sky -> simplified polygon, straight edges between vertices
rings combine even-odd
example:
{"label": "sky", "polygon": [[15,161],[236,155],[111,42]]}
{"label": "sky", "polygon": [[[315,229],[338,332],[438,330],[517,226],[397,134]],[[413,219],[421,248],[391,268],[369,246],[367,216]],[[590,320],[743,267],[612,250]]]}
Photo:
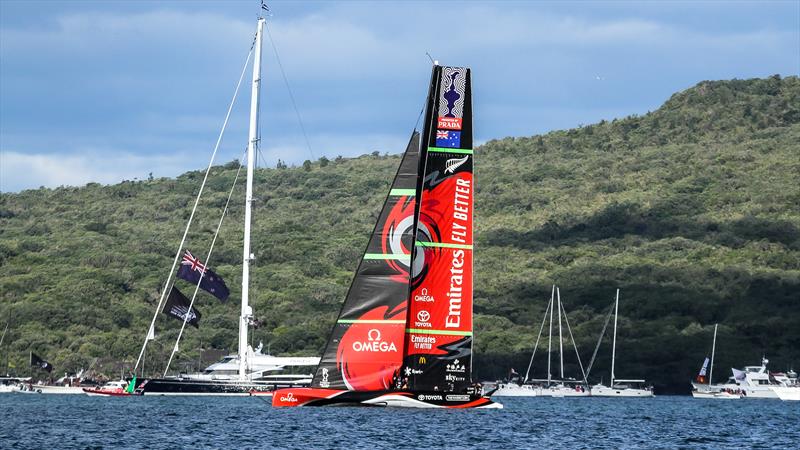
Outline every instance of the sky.
{"label": "sky", "polygon": [[[442,64],[472,67],[476,143],[511,136],[528,136],[655,110],[674,93],[706,80],[798,75],[800,71],[800,1],[557,2],[441,1],[433,2],[301,2],[269,1],[268,34],[264,41],[261,109],[262,165],[273,166],[280,159],[292,165],[323,156],[355,156],[369,152],[398,153],[403,150],[425,100],[431,64],[426,52]],[[260,10],[258,1],[0,1],[0,192],[96,182],[105,183],[174,175],[206,167],[249,50]],[[243,85],[216,161],[222,163],[241,157],[247,142],[249,86]],[[286,74],[301,120],[294,108],[281,69]]]}

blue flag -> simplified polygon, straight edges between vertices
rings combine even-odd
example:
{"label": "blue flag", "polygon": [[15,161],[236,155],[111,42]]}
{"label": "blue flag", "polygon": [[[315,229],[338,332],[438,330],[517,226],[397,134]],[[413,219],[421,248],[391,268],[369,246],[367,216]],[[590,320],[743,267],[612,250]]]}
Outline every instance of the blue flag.
{"label": "blue flag", "polygon": [[204,274],[200,283],[200,287],[213,295],[222,301],[226,301],[230,293],[222,278],[203,264],[187,250],[184,255],[177,276],[191,283],[197,284],[201,277],[201,274]]}
{"label": "blue flag", "polygon": [[462,132],[458,131],[436,130],[436,146],[442,148],[460,148],[460,136]]}

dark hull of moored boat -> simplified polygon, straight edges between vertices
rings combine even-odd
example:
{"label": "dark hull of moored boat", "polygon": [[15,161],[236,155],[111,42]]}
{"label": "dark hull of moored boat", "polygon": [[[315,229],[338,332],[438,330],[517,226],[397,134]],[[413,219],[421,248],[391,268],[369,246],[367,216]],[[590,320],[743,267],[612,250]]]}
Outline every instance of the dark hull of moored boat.
{"label": "dark hull of moored boat", "polygon": [[144,381],[137,389],[137,393],[144,395],[204,396],[249,396],[253,391],[261,393],[268,392],[280,387],[286,387],[287,384],[279,385],[273,382],[249,382],[214,380],[204,380],[173,378],[158,378]]}
{"label": "dark hull of moored boat", "polygon": [[291,388],[276,390],[273,395],[272,407],[315,406],[373,406],[396,407],[431,408],[502,408],[501,404],[494,402],[487,396],[476,394],[462,394],[433,391],[429,392],[391,390],[369,391],[356,391],[314,388]]}

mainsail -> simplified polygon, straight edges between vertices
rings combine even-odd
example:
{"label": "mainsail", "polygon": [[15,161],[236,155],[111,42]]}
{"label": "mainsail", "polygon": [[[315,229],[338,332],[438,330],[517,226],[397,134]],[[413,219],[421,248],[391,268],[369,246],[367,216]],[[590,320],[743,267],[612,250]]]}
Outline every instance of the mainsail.
{"label": "mainsail", "polygon": [[423,133],[413,133],[390,191],[336,322],[312,383],[312,387],[365,391],[405,387],[417,390],[464,391],[471,381],[472,318],[472,216],[474,190],[472,170],[472,112],[469,68],[435,66],[432,74]]}
{"label": "mainsail", "polygon": [[412,135],[364,254],[359,265],[312,382],[313,387],[355,390],[376,390],[389,388],[397,374],[402,363],[404,334],[409,286],[416,189],[418,174],[420,135],[415,131]]}
{"label": "mainsail", "polygon": [[403,384],[412,390],[427,391],[463,392],[471,383],[473,262],[473,201],[475,189],[473,177],[471,74],[468,68],[435,66],[428,101],[419,170],[424,176],[418,180],[416,191],[418,201],[415,227],[414,260],[404,350]]}

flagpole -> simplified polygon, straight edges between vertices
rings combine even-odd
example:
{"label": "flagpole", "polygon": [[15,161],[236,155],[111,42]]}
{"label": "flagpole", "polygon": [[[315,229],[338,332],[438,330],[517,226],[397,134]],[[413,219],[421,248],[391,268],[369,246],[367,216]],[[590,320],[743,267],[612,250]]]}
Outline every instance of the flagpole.
{"label": "flagpole", "polygon": [[249,305],[249,275],[250,263],[254,258],[251,252],[251,225],[253,194],[253,176],[255,156],[259,138],[258,130],[259,96],[260,92],[261,70],[262,37],[265,19],[259,17],[255,42],[249,130],[249,137],[247,151],[246,197],[245,208],[243,250],[242,285],[241,311],[239,322],[239,341],[238,346],[239,368],[239,380],[245,380],[248,372],[248,327],[249,321],[252,316],[252,309]]}

